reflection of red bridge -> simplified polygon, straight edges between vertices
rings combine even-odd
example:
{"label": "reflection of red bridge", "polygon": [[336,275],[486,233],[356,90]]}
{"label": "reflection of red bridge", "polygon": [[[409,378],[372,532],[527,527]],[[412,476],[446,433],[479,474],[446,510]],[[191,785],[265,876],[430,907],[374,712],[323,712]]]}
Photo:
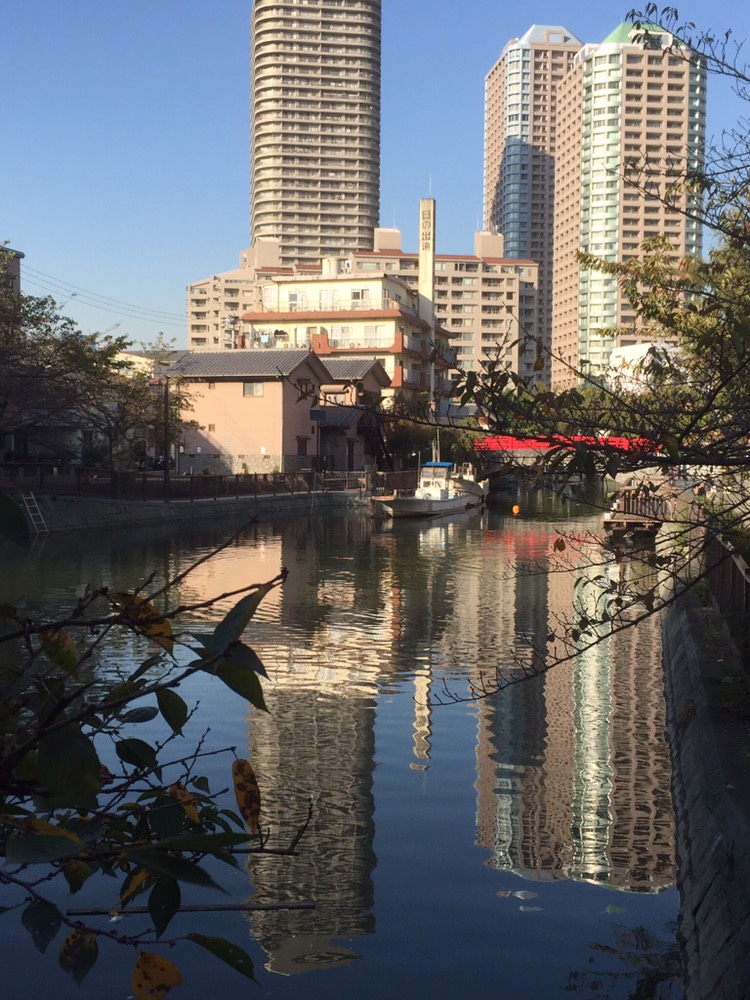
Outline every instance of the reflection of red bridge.
{"label": "reflection of red bridge", "polygon": [[475,442],[475,451],[495,453],[495,457],[501,457],[503,453],[519,458],[523,461],[529,461],[552,449],[562,448],[575,449],[579,444],[592,448],[646,454],[655,452],[659,447],[656,443],[644,438],[634,438],[607,436],[598,437],[578,435],[564,436],[553,435],[549,438],[522,438],[511,435],[489,435]]}

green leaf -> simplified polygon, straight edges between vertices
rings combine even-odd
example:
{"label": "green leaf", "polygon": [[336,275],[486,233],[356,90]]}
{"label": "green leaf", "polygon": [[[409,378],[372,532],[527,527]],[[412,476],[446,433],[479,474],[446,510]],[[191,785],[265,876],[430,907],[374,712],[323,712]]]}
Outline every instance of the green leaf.
{"label": "green leaf", "polygon": [[46,720],[50,714],[54,713],[65,694],[65,682],[62,677],[54,676],[49,676],[34,682],[35,693],[29,702],[29,707],[39,720]]}
{"label": "green leaf", "polygon": [[208,648],[215,654],[224,652],[231,643],[239,639],[263,599],[273,588],[272,584],[268,583],[258,587],[258,589],[240,600],[218,625],[211,636],[204,636],[203,640]]}
{"label": "green leaf", "polygon": [[160,840],[158,846],[159,848],[194,852],[211,853],[244,844],[255,838],[249,833],[200,833],[196,834],[188,833],[181,836]]}
{"label": "green leaf", "polygon": [[251,670],[264,677],[268,677],[265,667],[255,651],[245,644],[240,641],[231,646],[228,655],[232,662],[244,668]]}
{"label": "green leaf", "polygon": [[676,437],[669,435],[662,435],[662,444],[667,450],[670,458],[674,461],[679,461],[679,442]]}
{"label": "green leaf", "polygon": [[140,768],[152,769],[157,765],[157,757],[155,749],[147,743],[139,739],[132,738],[118,741],[115,745],[115,749],[120,760]]}
{"label": "green leaf", "polygon": [[79,860],[72,860],[65,863],[62,870],[71,892],[73,894],[77,893],[82,887],[86,881],[93,873],[94,869],[84,862]]}
{"label": "green leaf", "polygon": [[59,963],[62,969],[68,974],[80,985],[83,980],[94,965],[98,957],[98,947],[95,935],[89,932],[75,930],[71,933],[63,944],[59,956]]}
{"label": "green leaf", "polygon": [[181,891],[178,882],[173,878],[161,875],[157,880],[149,896],[148,904],[149,912],[153,921],[157,938],[161,937],[175,914],[179,909],[181,901]]}
{"label": "green leaf", "polygon": [[159,714],[158,708],[151,706],[143,706],[128,711],[121,716],[122,723],[140,723],[149,722]]}
{"label": "green leaf", "polygon": [[148,821],[152,831],[159,840],[180,835],[189,826],[185,811],[180,802],[171,796],[160,794],[154,801],[148,813]]}
{"label": "green leaf", "polygon": [[28,864],[47,863],[71,857],[79,853],[83,846],[79,840],[62,835],[25,833],[12,835],[8,838],[6,850],[6,859],[13,864]]}
{"label": "green leaf", "polygon": [[146,659],[132,675],[128,679],[128,683],[133,683],[143,676],[148,670],[162,662],[162,654],[155,654]]}
{"label": "green leaf", "polygon": [[30,532],[23,513],[20,507],[6,495],[0,493],[0,537],[4,538],[23,548],[28,548],[30,544]]}
{"label": "green leaf", "polygon": [[221,938],[211,937],[196,933],[189,933],[187,938],[210,952],[235,970],[250,979],[257,982],[254,975],[253,961],[247,953],[236,945]]}
{"label": "green leaf", "polygon": [[179,881],[224,891],[205,870],[195,863],[179,856],[156,850],[144,849],[126,853],[128,859],[157,875],[175,879]]}
{"label": "green leaf", "polygon": [[43,800],[46,809],[73,807],[71,808],[95,809],[102,784],[101,765],[93,744],[74,723],[43,735],[39,743],[39,778],[49,793]]}
{"label": "green leaf", "polygon": [[183,699],[172,689],[165,688],[157,691],[157,700],[159,709],[163,717],[173,732],[178,735],[182,735],[182,729],[188,717],[188,708]]}
{"label": "green leaf", "polygon": [[56,935],[63,920],[59,911],[52,903],[42,899],[32,901],[24,910],[22,914],[22,922],[24,926],[30,933],[35,946],[39,952],[44,953]]}
{"label": "green leaf", "polygon": [[253,670],[248,668],[239,663],[234,662],[233,658],[223,658],[218,665],[212,672],[228,687],[240,695],[257,708],[264,711],[268,711],[264,698],[261,685],[257,673]]}

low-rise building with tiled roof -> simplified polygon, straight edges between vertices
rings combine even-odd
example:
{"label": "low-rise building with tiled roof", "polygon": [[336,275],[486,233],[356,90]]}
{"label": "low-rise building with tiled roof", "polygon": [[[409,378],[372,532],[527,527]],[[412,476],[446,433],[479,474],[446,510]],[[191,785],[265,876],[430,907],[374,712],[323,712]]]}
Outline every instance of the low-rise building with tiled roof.
{"label": "low-rise building with tiled roof", "polygon": [[[389,381],[381,366],[371,360],[332,373],[317,355],[308,349],[272,349],[207,352],[175,352],[166,364],[156,365],[155,376],[176,386],[187,401],[183,416],[190,423],[183,429],[179,446],[179,467],[183,472],[219,474],[292,472],[319,468],[357,470],[377,465],[377,435],[372,434],[374,402]],[[356,398],[361,391],[371,394],[367,406]],[[348,419],[336,421],[335,413]]]}

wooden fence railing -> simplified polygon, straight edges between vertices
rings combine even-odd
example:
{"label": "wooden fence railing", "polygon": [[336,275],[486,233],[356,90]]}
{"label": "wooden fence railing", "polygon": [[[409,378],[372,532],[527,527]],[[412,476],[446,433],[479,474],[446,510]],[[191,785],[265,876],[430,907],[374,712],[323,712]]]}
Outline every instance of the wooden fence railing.
{"label": "wooden fence railing", "polygon": [[15,494],[32,492],[36,495],[50,494],[125,500],[192,501],[197,499],[342,491],[383,494],[398,489],[413,488],[416,484],[416,471],[388,473],[320,471],[285,473],[218,475],[177,475],[172,471],[167,475],[160,471],[139,472],[90,469],[73,466],[51,466],[39,464],[0,465],[0,491]]}
{"label": "wooden fence railing", "polygon": [[709,539],[706,551],[709,584],[712,594],[736,645],[746,670],[750,672],[750,568],[744,559],[727,540],[717,534]]}

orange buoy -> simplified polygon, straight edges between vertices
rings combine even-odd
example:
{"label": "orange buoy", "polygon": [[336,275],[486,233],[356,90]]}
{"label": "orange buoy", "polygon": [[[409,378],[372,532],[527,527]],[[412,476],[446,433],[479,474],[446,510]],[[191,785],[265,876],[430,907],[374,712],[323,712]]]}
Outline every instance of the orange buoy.
{"label": "orange buoy", "polygon": [[513,505],[512,509],[512,513],[516,516],[520,513],[520,506],[518,505]]}

